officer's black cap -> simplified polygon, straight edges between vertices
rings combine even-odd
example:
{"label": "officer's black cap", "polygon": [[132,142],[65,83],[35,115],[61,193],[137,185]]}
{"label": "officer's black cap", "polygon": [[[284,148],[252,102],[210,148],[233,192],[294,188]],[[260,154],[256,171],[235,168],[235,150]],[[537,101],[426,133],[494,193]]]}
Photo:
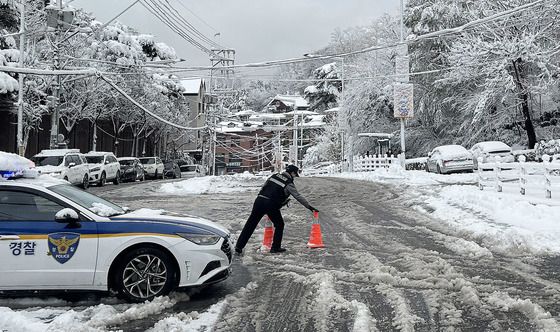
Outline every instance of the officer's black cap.
{"label": "officer's black cap", "polygon": [[286,172],[290,173],[294,173],[296,177],[299,177],[299,168],[297,166],[293,165],[288,165],[286,168]]}

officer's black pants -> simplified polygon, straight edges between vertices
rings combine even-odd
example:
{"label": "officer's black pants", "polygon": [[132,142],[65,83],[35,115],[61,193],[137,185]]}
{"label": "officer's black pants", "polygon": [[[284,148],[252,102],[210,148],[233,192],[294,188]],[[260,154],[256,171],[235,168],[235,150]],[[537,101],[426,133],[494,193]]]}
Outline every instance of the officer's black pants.
{"label": "officer's black pants", "polygon": [[274,226],[274,233],[272,245],[272,248],[276,249],[281,247],[281,243],[283,235],[284,225],[284,221],[280,211],[280,208],[270,200],[262,197],[258,197],[255,201],[250,215],[236,243],[236,248],[243,249],[256,228],[258,224],[264,215],[268,215]]}

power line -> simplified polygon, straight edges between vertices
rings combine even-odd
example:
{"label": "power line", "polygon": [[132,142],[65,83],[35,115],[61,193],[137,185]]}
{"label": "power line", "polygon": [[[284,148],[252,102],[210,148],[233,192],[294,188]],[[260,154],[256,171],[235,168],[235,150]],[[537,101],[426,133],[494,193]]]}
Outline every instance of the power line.
{"label": "power line", "polygon": [[[376,46],[372,46],[362,49],[350,52],[302,57],[284,59],[226,66],[222,68],[256,68],[269,67],[275,65],[280,65],[293,64],[310,61],[340,58],[376,51],[397,47],[401,45],[406,45],[425,40],[437,38],[448,35],[459,34],[466,30],[507,17],[519,12],[527,10],[550,0],[536,0],[536,1],[501,12],[495,14],[487,17],[472,21],[458,27],[445,29],[440,30],[415,37],[411,39],[400,42],[396,42],[389,44]],[[202,66],[195,66],[191,67],[171,67],[176,69],[169,72],[179,72],[205,70],[213,69],[212,67]]]}
{"label": "power line", "polygon": [[166,25],[173,31],[188,42],[202,51],[210,55],[216,55],[211,50],[203,45],[197,41],[182,29],[166,15],[160,7],[152,0],[141,0],[141,4],[153,15]]}

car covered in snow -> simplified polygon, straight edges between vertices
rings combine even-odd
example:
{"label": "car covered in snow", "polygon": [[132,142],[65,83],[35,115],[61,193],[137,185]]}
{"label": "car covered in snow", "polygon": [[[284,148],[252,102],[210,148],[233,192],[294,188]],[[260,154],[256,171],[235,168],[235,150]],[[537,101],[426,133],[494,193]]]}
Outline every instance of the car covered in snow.
{"label": "car covered in snow", "polygon": [[34,162],[39,173],[43,174],[47,174],[67,181],[74,185],[78,185],[85,189],[89,186],[89,166],[85,157],[78,149],[52,149],[48,150],[43,150],[30,159]]}
{"label": "car covered in snow", "polygon": [[111,152],[105,152],[91,151],[84,155],[90,167],[90,184],[96,184],[99,186],[103,186],[107,181],[111,181],[115,184],[119,184],[121,176],[120,165],[115,155]]}
{"label": "car covered in snow", "polygon": [[434,148],[429,154],[426,163],[426,170],[429,172],[435,172],[441,174],[446,174],[454,172],[472,172],[474,168],[473,158],[471,153],[465,148],[459,145],[444,145]]}
{"label": "car covered in snow", "polygon": [[143,158],[139,158],[139,159],[143,166],[145,171],[146,177],[150,177],[154,179],[160,178],[164,178],[165,177],[164,172],[165,167],[163,163],[159,157],[141,157]]}
{"label": "car covered in snow", "polygon": [[512,148],[508,145],[502,142],[498,141],[486,141],[474,144],[469,151],[470,151],[473,156],[474,162],[474,168],[477,170],[478,158],[482,158],[482,162],[485,163],[494,161],[496,157],[500,157],[500,161],[508,163],[516,161],[512,152]]}
{"label": "car covered in snow", "polygon": [[4,171],[0,182],[0,292],[24,290],[32,291],[61,290],[114,291],[121,297],[133,302],[149,300],[168,293],[175,288],[207,285],[224,280],[229,276],[232,257],[232,245],[229,231],[214,222],[201,218],[145,209],[132,212],[113,203],[75,187],[62,180],[43,175],[33,178],[14,178]]}
{"label": "car covered in snow", "polygon": [[121,175],[121,181],[126,182],[133,182],[137,180],[144,181],[145,179],[145,171],[143,166],[139,159],[135,157],[119,157],[118,161],[120,165]]}

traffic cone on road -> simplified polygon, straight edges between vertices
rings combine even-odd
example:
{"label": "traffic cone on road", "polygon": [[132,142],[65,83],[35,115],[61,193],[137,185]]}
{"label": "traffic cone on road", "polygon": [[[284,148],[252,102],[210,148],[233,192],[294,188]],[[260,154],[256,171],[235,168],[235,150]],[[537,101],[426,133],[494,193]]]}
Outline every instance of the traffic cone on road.
{"label": "traffic cone on road", "polygon": [[314,223],[313,221],[309,242],[308,240],[307,246],[310,248],[323,248],[325,247],[323,243],[321,228],[319,222],[319,216],[317,211],[314,211],[313,213],[314,219]]}
{"label": "traffic cone on road", "polygon": [[265,221],[265,226],[263,234],[263,239],[262,246],[266,247],[269,251],[271,248],[274,233],[274,229],[272,223],[267,215]]}

